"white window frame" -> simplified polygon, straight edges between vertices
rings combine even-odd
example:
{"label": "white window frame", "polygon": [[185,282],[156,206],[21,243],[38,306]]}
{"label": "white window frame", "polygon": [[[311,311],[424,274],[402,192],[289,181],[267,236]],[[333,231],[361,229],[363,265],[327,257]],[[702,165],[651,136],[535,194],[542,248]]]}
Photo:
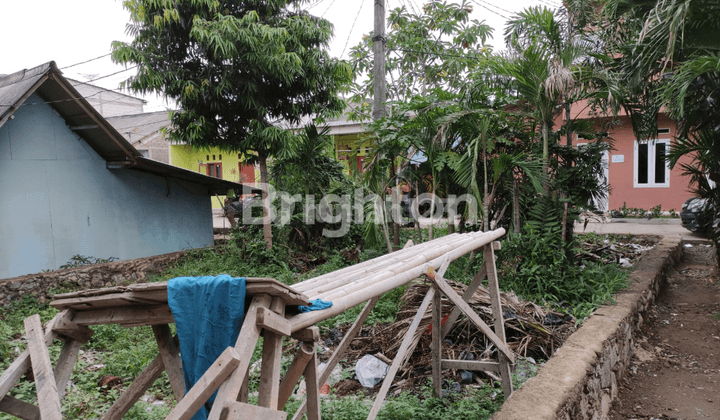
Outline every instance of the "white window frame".
{"label": "white window frame", "polygon": [[[670,188],[670,170],[667,158],[665,161],[665,183],[654,183],[655,165],[655,156],[656,148],[650,146],[661,143],[666,145],[666,153],[668,152],[671,143],[670,139],[655,139],[657,140],[641,141],[636,140],[634,143],[634,154],[633,163],[634,177],[633,175],[634,188]],[[638,172],[639,164],[639,144],[649,144],[648,151],[647,161],[648,171],[648,183],[644,184],[639,183],[639,176]]]}

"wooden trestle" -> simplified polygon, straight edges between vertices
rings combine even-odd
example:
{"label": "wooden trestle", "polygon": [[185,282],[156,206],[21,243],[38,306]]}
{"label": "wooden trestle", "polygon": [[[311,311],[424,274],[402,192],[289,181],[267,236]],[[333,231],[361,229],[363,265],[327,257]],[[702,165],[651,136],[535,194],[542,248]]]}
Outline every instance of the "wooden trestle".
{"label": "wooden trestle", "polygon": [[[423,317],[432,308],[433,387],[437,395],[441,396],[442,369],[460,369],[500,373],[504,394],[508,398],[512,392],[510,373],[515,355],[507,348],[496,271],[494,253],[505,230],[450,235],[389,254],[291,286],[267,278],[248,278],[246,294],[252,298],[235,346],[228,347],[192,388],[186,392],[183,377],[177,337],[173,337],[169,326],[174,320],[167,303],[167,283],[153,283],[84,291],[54,296],[51,305],[61,310],[43,329],[38,314],[25,319],[28,348],[0,375],[0,410],[23,419],[61,420],[61,399],[82,344],[91,338],[93,325],[116,324],[128,327],[151,325],[158,345],[158,355],[130,385],[104,416],[103,420],[120,420],[142,396],[163,371],[167,371],[177,403],[166,420],[189,420],[214,392],[218,393],[209,416],[209,420],[236,420],[243,419],[284,420],[287,416],[282,410],[302,376],[306,382],[306,397],[293,419],[299,419],[306,414],[310,420],[321,419],[319,386],[325,382],[357,334],[381,294],[423,277],[432,283],[388,371],[368,417],[375,419],[397,372],[415,348],[414,336]],[[477,361],[441,359],[441,341],[462,312],[498,347],[498,359]],[[363,302],[365,307],[323,368],[319,370],[315,343],[319,340],[319,331],[314,325]],[[485,263],[463,295],[459,296],[442,277],[450,263],[464,254],[482,250]],[[494,329],[483,322],[467,303],[486,276],[488,281],[494,318]],[[264,337],[257,406],[247,403],[250,360],[262,332]],[[29,404],[7,394],[29,368],[33,371],[37,387],[37,405]],[[280,374],[282,343],[286,336],[303,342],[283,378]],[[309,304],[308,296],[334,302],[330,309],[298,314],[289,307]],[[64,346],[53,370],[47,348],[55,339],[64,340]],[[455,306],[445,325],[441,325],[440,294],[446,296]]]}

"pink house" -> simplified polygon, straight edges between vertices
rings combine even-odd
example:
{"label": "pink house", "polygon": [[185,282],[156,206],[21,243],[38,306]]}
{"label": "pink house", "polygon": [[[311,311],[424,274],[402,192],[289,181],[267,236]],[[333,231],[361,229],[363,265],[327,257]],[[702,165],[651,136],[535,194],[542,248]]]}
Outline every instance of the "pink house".
{"label": "pink house", "polygon": [[[617,118],[619,124],[615,125],[608,134],[611,144],[611,149],[604,158],[605,172],[611,190],[606,202],[600,205],[604,211],[621,208],[625,202],[626,207],[642,208],[648,210],[659,205],[664,212],[673,209],[678,212],[684,201],[694,195],[689,190],[689,177],[683,176],[680,164],[691,162],[689,157],[684,158],[671,170],[665,157],[676,133],[676,123],[664,114],[660,114],[657,125],[658,135],[655,141],[638,141],[633,132],[630,118],[622,111]],[[598,130],[612,118],[590,114],[589,109],[582,104],[576,104],[571,111],[571,118],[593,120]],[[572,145],[579,147],[592,141],[580,138],[575,134]],[[565,123],[564,114],[556,120],[556,128]]]}

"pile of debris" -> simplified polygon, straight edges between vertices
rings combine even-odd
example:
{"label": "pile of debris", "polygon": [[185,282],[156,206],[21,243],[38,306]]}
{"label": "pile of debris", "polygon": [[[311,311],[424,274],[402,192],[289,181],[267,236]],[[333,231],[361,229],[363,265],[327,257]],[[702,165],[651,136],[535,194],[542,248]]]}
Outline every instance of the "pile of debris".
{"label": "pile of debris", "polygon": [[[571,333],[575,331],[575,319],[527,301],[522,301],[513,293],[501,293],[501,301],[505,322],[508,347],[517,355],[534,360],[547,360]],[[349,370],[354,368],[356,361],[370,354],[389,364],[396,354],[420,305],[430,286],[426,283],[418,281],[410,284],[402,299],[403,304],[397,315],[397,321],[392,324],[365,326],[346,353],[346,363]],[[443,358],[467,360],[497,359],[497,348],[467,318],[459,317],[442,343]],[[426,384],[431,371],[431,312],[427,311],[414,338],[418,345],[413,353],[404,362],[395,383],[395,390],[412,389]],[[493,324],[491,304],[488,289],[481,285],[469,300],[470,307],[489,325]],[[500,380],[491,372],[473,372],[457,371],[446,377],[463,384],[480,383],[484,380]],[[353,386],[343,380],[336,391],[340,394],[356,392],[361,385]],[[452,303],[443,296],[442,302],[444,321],[453,308]],[[467,286],[460,283],[448,281],[461,296]],[[326,343],[331,345],[338,341],[328,339]],[[329,335],[338,335],[334,328]]]}

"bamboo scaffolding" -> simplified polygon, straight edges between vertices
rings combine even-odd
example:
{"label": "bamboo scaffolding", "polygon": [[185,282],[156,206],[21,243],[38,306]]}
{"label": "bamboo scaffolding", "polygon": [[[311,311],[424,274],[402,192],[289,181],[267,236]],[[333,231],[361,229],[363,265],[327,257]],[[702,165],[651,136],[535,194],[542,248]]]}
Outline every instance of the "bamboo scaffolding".
{"label": "bamboo scaffolding", "polygon": [[[178,404],[167,419],[180,420],[190,418],[216,388],[218,393],[208,418],[212,420],[260,419],[265,420],[286,418],[281,411],[300,376],[305,376],[308,395],[296,414],[296,418],[307,412],[309,419],[320,419],[318,387],[324,383],[350,344],[381,295],[435,270],[439,279],[432,288],[426,297],[427,303],[433,302],[433,379],[438,390],[443,366],[459,366],[459,362],[441,358],[439,339],[447,332],[440,328],[440,292],[449,297],[500,349],[499,361],[468,365],[490,368],[501,374],[505,392],[512,355],[503,341],[504,335],[496,334],[473,313],[469,313],[467,305],[441,278],[451,262],[470,252],[484,248],[485,258],[493,258],[492,243],[506,233],[502,228],[495,231],[451,235],[414,246],[302,282],[291,287],[270,279],[248,279],[248,295],[252,300],[234,347],[228,349],[186,395],[182,381],[183,374],[176,339],[171,336],[168,324],[174,320],[167,304],[166,283],[89,290],[56,296],[52,305],[64,310],[47,325],[44,334],[36,316],[25,321],[31,346],[0,377],[0,410],[30,419],[45,418],[61,419],[59,403],[76,359],[81,342],[87,341],[93,331],[87,325],[116,324],[127,326],[152,325],[160,353],[103,416],[103,420],[121,419],[163,371],[167,370]],[[318,369],[314,343],[319,337],[315,323],[325,320],[366,301],[365,307],[322,371]],[[24,371],[31,367],[36,371],[36,377],[50,378],[38,388],[39,406],[29,404],[6,395]],[[249,362],[262,332],[264,336],[258,406],[247,404],[246,390],[249,379]],[[305,343],[282,382],[280,370],[283,337],[291,335]],[[285,306],[307,304],[308,296],[333,301],[333,306],[325,310],[285,316]],[[54,372],[47,358],[47,346],[56,338],[64,338],[66,342]],[[493,263],[488,269],[478,274],[473,283],[480,283],[486,272],[491,284],[491,291],[496,292],[495,268]],[[392,364],[395,371],[407,360],[408,354],[398,354]],[[416,344],[413,334],[408,334],[405,353],[411,353]],[[385,397],[393,378],[389,376],[382,385]],[[373,407],[375,416],[383,402],[380,397]],[[418,322],[425,316],[426,309],[416,315]],[[502,330],[502,316],[498,322]]]}
{"label": "bamboo scaffolding", "polygon": [[395,288],[403,285],[425,273],[430,266],[438,270],[446,255],[450,262],[499,238],[505,234],[505,230],[501,228],[496,230],[478,235],[472,241],[450,251],[443,255],[424,263],[420,262],[424,259],[427,261],[427,257],[418,256],[418,265],[402,273],[372,284],[353,293],[333,301],[333,306],[322,311],[317,311],[299,314],[290,318],[293,332],[337,315],[353,307],[374,297],[379,296]]}

